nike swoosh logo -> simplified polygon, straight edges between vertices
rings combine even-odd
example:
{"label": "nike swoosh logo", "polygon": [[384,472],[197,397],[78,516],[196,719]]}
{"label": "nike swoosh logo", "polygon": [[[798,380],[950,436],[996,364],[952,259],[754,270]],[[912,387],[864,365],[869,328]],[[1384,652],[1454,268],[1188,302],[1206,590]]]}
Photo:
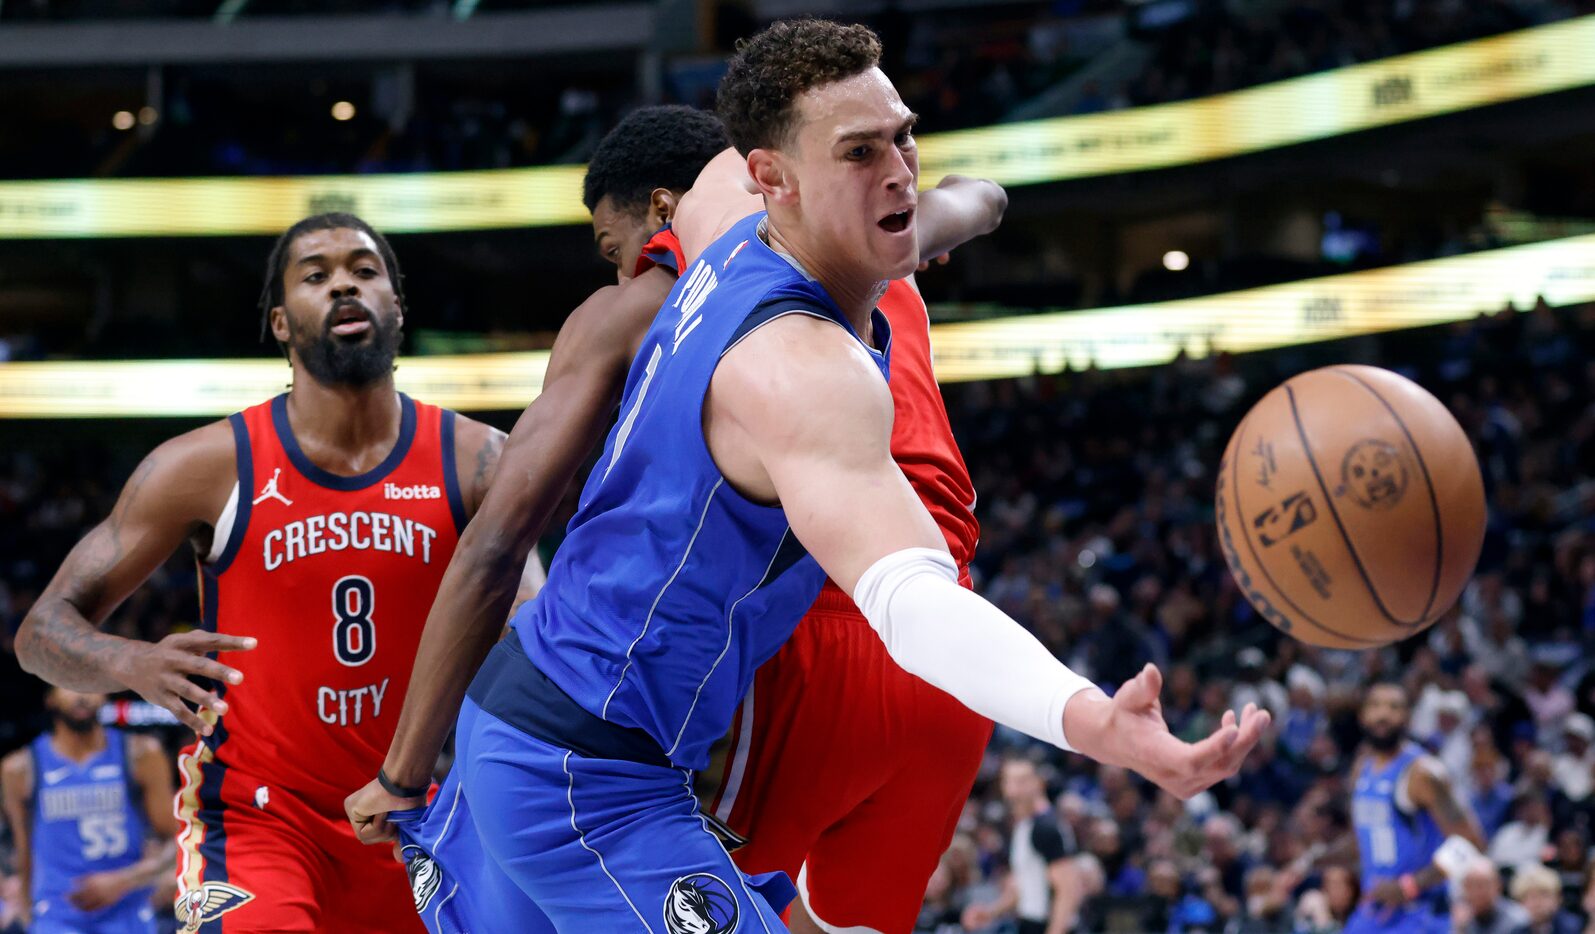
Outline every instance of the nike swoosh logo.
{"label": "nike swoosh logo", "polygon": [[60,781],[69,775],[71,771],[70,766],[64,766],[44,773],[43,777],[46,784],[54,784]]}

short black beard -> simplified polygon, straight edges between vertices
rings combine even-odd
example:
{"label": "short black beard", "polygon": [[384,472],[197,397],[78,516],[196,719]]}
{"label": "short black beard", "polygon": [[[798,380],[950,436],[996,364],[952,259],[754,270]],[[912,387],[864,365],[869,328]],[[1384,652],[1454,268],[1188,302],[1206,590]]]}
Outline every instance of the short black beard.
{"label": "short black beard", "polygon": [[379,315],[370,316],[372,330],[370,339],[349,343],[332,333],[333,317],[328,317],[320,335],[315,340],[301,341],[296,333],[291,339],[301,362],[312,377],[324,384],[354,387],[364,387],[392,373],[402,334],[395,320],[384,321]]}
{"label": "short black beard", "polygon": [[58,712],[52,712],[52,717],[56,723],[70,731],[81,736],[87,735],[93,732],[98,725],[98,716],[92,714],[86,718],[71,717]]}
{"label": "short black beard", "polygon": [[1394,731],[1386,736],[1378,736],[1369,731],[1366,736],[1366,741],[1375,751],[1386,754],[1396,751],[1402,744],[1404,737],[1402,731]]}

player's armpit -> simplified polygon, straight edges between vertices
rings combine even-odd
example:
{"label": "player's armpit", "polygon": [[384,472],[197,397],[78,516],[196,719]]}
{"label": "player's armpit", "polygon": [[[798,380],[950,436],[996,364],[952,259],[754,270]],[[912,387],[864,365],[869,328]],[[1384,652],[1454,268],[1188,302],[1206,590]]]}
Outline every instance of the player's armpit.
{"label": "player's armpit", "polygon": [[204,726],[180,701],[215,707],[217,697],[187,680],[189,675],[229,680],[236,672],[203,656],[207,651],[243,649],[243,640],[206,633],[183,633],[154,646],[100,632],[97,626],[175,550],[222,511],[236,477],[233,439],[227,423],[215,423],[162,444],[139,465],[125,486],[112,513],[77,544],[25,618],[17,636],[16,649],[22,667],[49,682],[80,691],[106,692],[131,688],[199,730]]}

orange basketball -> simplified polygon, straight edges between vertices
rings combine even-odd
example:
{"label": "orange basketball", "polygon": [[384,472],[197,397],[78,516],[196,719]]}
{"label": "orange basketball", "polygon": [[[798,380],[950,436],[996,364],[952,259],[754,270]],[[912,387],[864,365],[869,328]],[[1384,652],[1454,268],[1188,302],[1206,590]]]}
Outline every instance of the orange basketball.
{"label": "orange basketball", "polygon": [[1410,380],[1380,368],[1347,365],[1323,368],[1298,375],[1267,394],[1243,419],[1228,444],[1217,478],[1216,517],[1221,548],[1239,587],[1262,616],[1279,629],[1311,645],[1371,649],[1423,631],[1454,604],[1474,569],[1482,546],[1486,517],[1481,471],[1467,436],[1440,401]]}

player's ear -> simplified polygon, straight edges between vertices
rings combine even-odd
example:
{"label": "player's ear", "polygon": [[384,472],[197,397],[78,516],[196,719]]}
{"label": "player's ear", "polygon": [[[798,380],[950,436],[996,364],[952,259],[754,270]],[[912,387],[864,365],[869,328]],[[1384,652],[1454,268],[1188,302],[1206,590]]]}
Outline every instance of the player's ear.
{"label": "player's ear", "polygon": [[748,156],[749,175],[760,193],[770,202],[785,203],[796,195],[795,178],[787,171],[783,160],[778,152],[768,149],[753,149]]}
{"label": "player's ear", "polygon": [[291,334],[285,309],[281,305],[272,307],[269,313],[270,328],[273,336],[279,343],[285,343],[289,341]]}
{"label": "player's ear", "polygon": [[659,187],[652,191],[648,207],[648,214],[651,228],[656,229],[671,221],[679,204],[679,194],[667,188]]}

